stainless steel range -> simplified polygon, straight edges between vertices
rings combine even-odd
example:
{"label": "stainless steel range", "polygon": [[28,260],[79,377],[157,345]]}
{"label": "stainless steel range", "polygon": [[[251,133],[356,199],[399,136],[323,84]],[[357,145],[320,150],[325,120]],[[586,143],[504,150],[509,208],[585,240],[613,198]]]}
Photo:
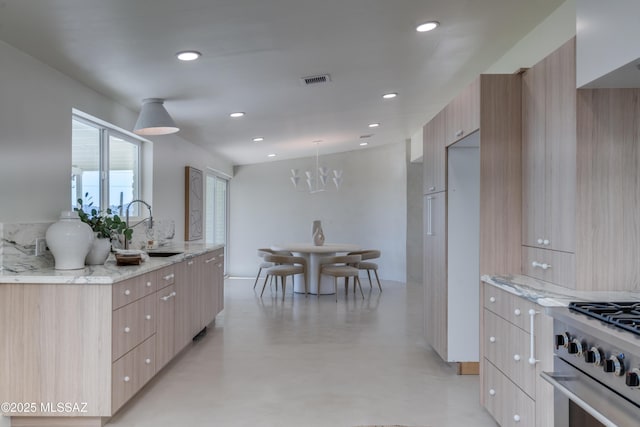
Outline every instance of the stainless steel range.
{"label": "stainless steel range", "polygon": [[640,426],[640,302],[572,302],[568,308],[562,307],[549,308],[548,312],[554,319],[554,329],[556,353],[553,373],[542,373],[543,377],[554,386],[556,397],[556,426],[599,425],[625,427]]}

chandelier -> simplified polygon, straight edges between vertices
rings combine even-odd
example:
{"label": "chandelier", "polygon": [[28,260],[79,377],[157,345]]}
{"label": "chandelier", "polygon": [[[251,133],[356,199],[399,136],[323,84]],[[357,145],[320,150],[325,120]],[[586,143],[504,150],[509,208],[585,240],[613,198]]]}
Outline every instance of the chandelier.
{"label": "chandelier", "polygon": [[[305,179],[307,190],[312,194],[328,190],[327,185],[332,180],[336,190],[339,190],[343,178],[342,177],[343,171],[335,169],[331,170],[324,166],[320,166],[319,159],[319,143],[315,141],[316,147],[315,170],[308,170],[304,172]],[[305,187],[299,186],[302,177],[300,174],[298,169],[291,169],[291,175],[290,180],[296,189],[302,189]]]}

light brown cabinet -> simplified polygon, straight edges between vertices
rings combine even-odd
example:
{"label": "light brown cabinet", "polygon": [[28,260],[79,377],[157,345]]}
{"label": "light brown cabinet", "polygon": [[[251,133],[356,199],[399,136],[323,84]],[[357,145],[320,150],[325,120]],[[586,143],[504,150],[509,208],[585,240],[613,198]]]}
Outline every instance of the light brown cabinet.
{"label": "light brown cabinet", "polygon": [[446,157],[445,134],[445,116],[444,111],[442,111],[423,127],[423,194],[430,194],[446,190]]}
{"label": "light brown cabinet", "polygon": [[[516,426],[548,427],[553,425],[553,387],[540,377],[541,371],[553,371],[553,320],[544,313],[544,308],[532,302],[497,288],[484,282],[481,289],[482,295],[482,305],[481,348],[482,354],[481,387],[481,399],[485,407],[501,426]],[[532,334],[534,339],[532,344],[531,340]]]}
{"label": "light brown cabinet", "polygon": [[201,256],[200,263],[200,267],[202,270],[202,284],[201,293],[199,301],[200,305],[199,318],[200,325],[207,325],[212,322],[217,314],[222,310],[223,306],[221,299],[223,299],[223,264],[224,266],[223,249]]}
{"label": "light brown cabinet", "polygon": [[[219,265],[221,250],[215,250],[111,285],[91,284],[0,284],[0,324],[5,325],[0,332],[0,348],[10,348],[12,352],[0,352],[0,394],[9,401],[58,402],[87,402],[86,411],[81,414],[83,425],[101,425],[134,395],[185,346],[179,341],[178,296],[183,297],[182,301],[197,301],[196,305],[180,307],[189,317],[189,328],[201,330],[200,323],[210,323],[221,309],[219,298],[223,297],[222,269]],[[189,277],[200,282],[182,286],[181,272],[187,268],[187,263],[199,258],[209,267]],[[35,412],[27,421],[33,425],[52,425],[49,413]],[[189,293],[196,289],[208,289],[197,295]],[[198,319],[192,323],[193,312],[198,313]],[[205,262],[215,254],[216,261]],[[194,335],[188,335],[189,343]]]}
{"label": "light brown cabinet", "polygon": [[480,79],[478,78],[463,89],[444,109],[445,121],[445,128],[444,133],[446,147],[466,137],[480,128]]}
{"label": "light brown cabinet", "polygon": [[[523,74],[523,79],[523,239],[523,245],[533,247],[575,253],[575,202],[576,180],[576,97],[575,74],[575,40],[574,38]],[[524,260],[530,264],[536,260]]]}
{"label": "light brown cabinet", "polygon": [[[455,146],[448,143],[464,139],[460,144],[473,146],[479,153],[479,212],[468,221],[477,223],[476,235],[468,238],[480,240],[479,254],[461,260],[459,254],[450,252],[454,240],[458,243],[465,238],[461,236],[456,240],[448,232],[448,218],[454,210],[449,210],[451,188],[438,192],[430,192],[427,186],[424,198],[424,274],[425,339],[445,361],[478,363],[478,330],[470,331],[466,325],[477,322],[479,304],[477,291],[480,275],[520,269],[520,263],[521,159],[521,77],[517,75],[482,75],[470,85],[448,106],[424,127],[425,148],[424,152],[425,172],[430,168],[428,143],[439,137],[438,147],[444,146],[443,153],[437,156],[442,177],[447,177],[447,165]],[[470,281],[465,277],[456,281],[449,277],[449,265],[462,265],[468,269],[475,265],[476,272]],[[454,301],[462,295],[470,301],[472,309],[459,313]],[[447,135],[446,127],[463,131],[456,136]],[[493,243],[495,238],[501,241],[499,245]],[[444,116],[446,126],[441,125]]]}
{"label": "light brown cabinet", "polygon": [[577,234],[576,281],[580,290],[637,290],[640,283],[640,214],[640,120],[640,89],[595,89],[578,91],[578,152],[577,224],[583,232]]}
{"label": "light brown cabinet", "polygon": [[156,373],[156,359],[155,354],[156,346],[155,335],[149,338],[117,361],[113,364],[112,373],[112,412],[115,413],[119,408],[142,388]]}
{"label": "light brown cabinet", "polygon": [[448,352],[447,303],[446,223],[446,191],[424,196],[424,257],[423,270],[424,278],[425,334],[427,342],[431,345],[438,354],[446,360]]}
{"label": "light brown cabinet", "polygon": [[175,284],[175,271],[174,267],[168,267],[157,271],[159,289],[155,295],[156,299],[156,317],[157,321],[156,330],[156,367],[158,371],[163,367],[173,358],[176,353],[175,338],[175,332],[176,300],[177,294]]}

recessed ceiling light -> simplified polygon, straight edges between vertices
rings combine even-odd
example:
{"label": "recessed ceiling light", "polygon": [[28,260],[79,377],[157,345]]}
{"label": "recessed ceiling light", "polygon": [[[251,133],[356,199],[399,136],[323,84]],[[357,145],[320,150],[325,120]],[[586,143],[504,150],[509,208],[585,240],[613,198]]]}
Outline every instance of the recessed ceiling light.
{"label": "recessed ceiling light", "polygon": [[272,154],[268,154],[267,157],[271,158],[276,157],[276,154],[274,153],[270,153]]}
{"label": "recessed ceiling light", "polygon": [[367,126],[370,128],[376,128],[380,126],[380,124],[378,123],[372,123]]}
{"label": "recessed ceiling light", "polygon": [[387,93],[382,96],[385,99],[391,99],[397,97],[398,94],[396,93]]}
{"label": "recessed ceiling light", "polygon": [[235,118],[243,117],[246,114],[243,112],[232,112],[234,113],[230,113],[230,117]]}
{"label": "recessed ceiling light", "polygon": [[431,31],[438,27],[439,26],[439,22],[435,21],[430,21],[425,23],[424,23],[416,27],[416,31],[421,32],[426,32]]}
{"label": "recessed ceiling light", "polygon": [[358,145],[363,146],[367,146],[368,144],[368,142],[362,142]]}
{"label": "recessed ceiling light", "polygon": [[264,141],[264,138],[262,137],[255,137],[254,139],[253,137],[253,142],[260,142]]}
{"label": "recessed ceiling light", "polygon": [[176,54],[177,58],[182,61],[192,61],[197,59],[201,57],[201,53],[197,51],[181,51]]}

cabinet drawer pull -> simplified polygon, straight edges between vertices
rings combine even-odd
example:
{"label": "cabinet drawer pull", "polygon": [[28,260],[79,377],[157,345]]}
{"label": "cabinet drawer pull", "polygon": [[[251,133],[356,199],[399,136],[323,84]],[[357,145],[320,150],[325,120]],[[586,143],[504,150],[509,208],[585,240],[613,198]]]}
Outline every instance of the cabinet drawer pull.
{"label": "cabinet drawer pull", "polygon": [[205,260],[205,263],[209,263],[216,260],[216,257],[212,257],[212,258]]}
{"label": "cabinet drawer pull", "polygon": [[193,265],[194,261],[188,261],[187,264],[188,265],[190,266]]}
{"label": "cabinet drawer pull", "polygon": [[435,191],[436,187],[435,186],[431,186],[430,188],[429,186],[429,191]]}
{"label": "cabinet drawer pull", "polygon": [[513,416],[513,420],[516,422],[518,422],[522,419],[521,418],[520,416],[516,414],[516,415]]}
{"label": "cabinet drawer pull", "polygon": [[217,266],[218,268],[222,268],[222,264],[218,264]]}
{"label": "cabinet drawer pull", "polygon": [[530,317],[530,356],[527,362],[531,365],[535,365],[535,364],[540,361],[536,359],[535,354],[535,316],[540,313],[533,309],[529,309],[528,313]]}
{"label": "cabinet drawer pull", "polygon": [[460,129],[461,130],[456,131],[455,136],[456,137],[460,137],[464,134],[464,130]]}
{"label": "cabinet drawer pull", "polygon": [[513,357],[514,361],[519,362],[521,360],[521,356],[517,354],[516,353]]}
{"label": "cabinet drawer pull", "polygon": [[130,327],[125,327],[124,330],[125,333],[129,333],[131,331]]}
{"label": "cabinet drawer pull", "polygon": [[495,303],[496,302],[496,298],[492,296],[492,297],[489,298],[489,300],[491,303]]}
{"label": "cabinet drawer pull", "polygon": [[151,281],[147,281],[146,283],[146,287],[150,287],[152,286],[152,282]]}
{"label": "cabinet drawer pull", "polygon": [[172,298],[176,296],[176,292],[174,291],[169,294],[160,298],[161,300],[166,301],[167,301]]}
{"label": "cabinet drawer pull", "polygon": [[496,338],[493,336],[492,335],[489,339],[489,340],[491,343],[495,343],[496,342]]}
{"label": "cabinet drawer pull", "polygon": [[129,296],[131,293],[132,292],[128,289],[127,288],[124,292],[125,295]]}
{"label": "cabinet drawer pull", "polygon": [[495,396],[496,395],[496,391],[494,389],[490,389],[489,392],[489,393],[491,396]]}
{"label": "cabinet drawer pull", "polygon": [[432,208],[433,202],[434,197],[428,197],[427,200],[427,233],[425,233],[429,236],[432,236],[433,234],[432,224],[433,218]]}
{"label": "cabinet drawer pull", "polygon": [[520,316],[521,314],[521,310],[519,309],[515,309],[514,311],[514,315],[516,316]]}
{"label": "cabinet drawer pull", "polygon": [[152,316],[148,314],[145,316],[146,321],[147,320],[151,320]]}
{"label": "cabinet drawer pull", "polygon": [[536,261],[533,261],[531,264],[534,268],[538,267],[543,269],[544,270],[551,268],[551,265],[550,265],[546,263],[540,263]]}
{"label": "cabinet drawer pull", "polygon": [[130,381],[130,377],[128,376],[126,376],[123,378],[124,382],[128,382]]}
{"label": "cabinet drawer pull", "polygon": [[145,364],[151,364],[151,360],[150,358],[146,358],[145,360]]}
{"label": "cabinet drawer pull", "polygon": [[174,279],[175,275],[175,274],[172,273],[172,274],[167,275],[162,278],[166,281],[170,281],[170,280]]}
{"label": "cabinet drawer pull", "polygon": [[547,239],[539,238],[538,237],[537,242],[539,245],[543,245],[548,246],[550,243],[551,242]]}

